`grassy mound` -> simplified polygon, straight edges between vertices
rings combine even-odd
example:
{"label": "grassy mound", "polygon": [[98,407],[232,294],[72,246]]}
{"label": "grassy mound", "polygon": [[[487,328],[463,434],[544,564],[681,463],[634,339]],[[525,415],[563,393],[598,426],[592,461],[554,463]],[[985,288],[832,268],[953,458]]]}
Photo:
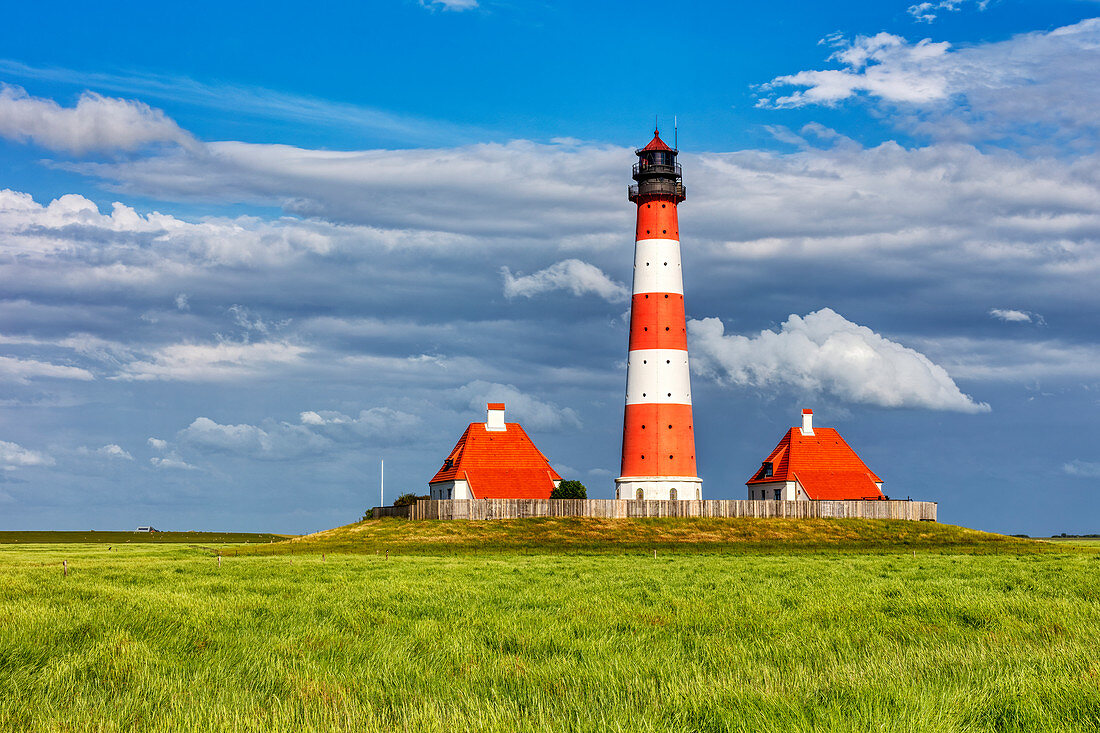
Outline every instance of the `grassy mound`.
{"label": "grassy mound", "polygon": [[1029,553],[1052,549],[1049,544],[942,524],[894,520],[833,519],[758,519],[662,518],[642,519],[542,518],[534,519],[486,521],[413,521],[390,519],[361,522],[265,546],[239,549],[240,554],[285,554],[333,552],[443,555],[485,553],[543,554],[565,552],[581,552],[617,554],[658,551],[687,553],[770,553],[840,551],[898,552],[911,550],[986,553]]}

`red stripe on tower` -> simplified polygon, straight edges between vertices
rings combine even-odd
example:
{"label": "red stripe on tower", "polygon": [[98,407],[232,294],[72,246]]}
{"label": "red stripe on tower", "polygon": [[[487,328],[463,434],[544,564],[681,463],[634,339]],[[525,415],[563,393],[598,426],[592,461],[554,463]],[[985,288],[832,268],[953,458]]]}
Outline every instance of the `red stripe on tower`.
{"label": "red stripe on tower", "polygon": [[701,499],[701,480],[696,474],[696,468],[677,211],[677,205],[685,199],[677,150],[667,147],[656,130],[652,142],[636,152],[639,160],[632,173],[637,184],[629,187],[629,199],[638,206],[621,471],[615,495],[621,499]]}

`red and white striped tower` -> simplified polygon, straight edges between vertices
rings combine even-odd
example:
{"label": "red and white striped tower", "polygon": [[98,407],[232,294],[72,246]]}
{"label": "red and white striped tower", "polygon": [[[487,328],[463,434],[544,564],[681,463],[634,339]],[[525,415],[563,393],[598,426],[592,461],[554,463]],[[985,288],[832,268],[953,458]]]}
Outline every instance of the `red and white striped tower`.
{"label": "red and white striped tower", "polygon": [[678,151],[667,146],[656,131],[652,142],[635,153],[639,159],[632,172],[637,184],[629,187],[629,199],[638,206],[621,472],[616,481],[618,499],[701,499],[701,480],[696,474],[696,467],[677,211],[677,205],[686,198],[679,164],[675,161]]}

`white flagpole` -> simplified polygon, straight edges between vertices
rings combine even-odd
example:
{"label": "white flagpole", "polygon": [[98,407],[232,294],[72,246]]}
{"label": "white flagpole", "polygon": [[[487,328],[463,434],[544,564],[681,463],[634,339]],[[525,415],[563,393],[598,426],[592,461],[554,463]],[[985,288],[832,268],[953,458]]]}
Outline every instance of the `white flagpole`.
{"label": "white flagpole", "polygon": [[385,506],[384,499],[384,459],[380,459],[380,506]]}

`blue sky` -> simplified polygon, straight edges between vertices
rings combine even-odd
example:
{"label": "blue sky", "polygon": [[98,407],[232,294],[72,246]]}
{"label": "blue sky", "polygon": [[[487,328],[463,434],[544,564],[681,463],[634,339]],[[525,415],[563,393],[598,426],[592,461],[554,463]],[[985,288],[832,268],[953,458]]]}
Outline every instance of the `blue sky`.
{"label": "blue sky", "polygon": [[110,529],[150,523],[166,528],[312,531],[352,521],[377,500],[379,458],[386,458],[388,495],[421,490],[468,422],[483,419],[485,401],[504,401],[563,475],[586,482],[592,496],[611,496],[618,467],[634,213],[625,196],[634,147],[648,141],[655,114],[667,134],[676,115],[689,198],[680,211],[700,472],[707,498],[744,497],[744,482],[805,407],[839,430],[885,480],[888,495],[939,500],[941,520],[1005,533],[1098,532],[1100,365],[1097,277],[1100,272],[1100,2],[928,2],[619,4],[394,0],[324,5],[192,3],[184,10],[140,3],[8,7],[0,42],[0,528]]}

